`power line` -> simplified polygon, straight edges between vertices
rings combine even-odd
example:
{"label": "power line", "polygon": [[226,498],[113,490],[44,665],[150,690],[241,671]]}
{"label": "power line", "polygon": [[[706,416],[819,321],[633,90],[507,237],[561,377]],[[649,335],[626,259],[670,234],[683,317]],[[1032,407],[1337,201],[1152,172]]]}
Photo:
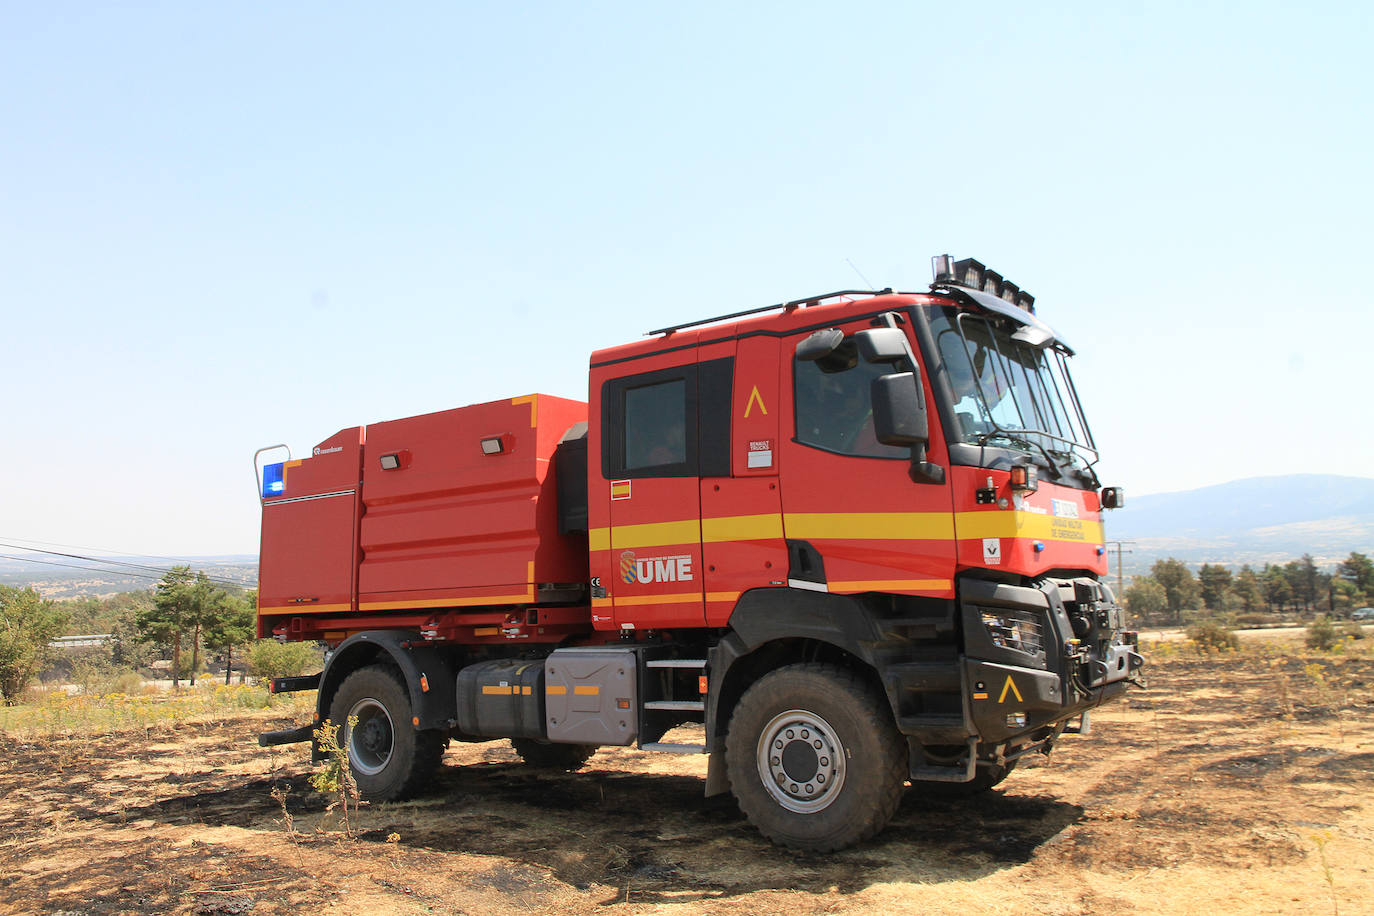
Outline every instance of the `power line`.
{"label": "power line", "polygon": [[[109,559],[29,547],[18,544],[0,542],[0,547],[7,547],[47,555],[80,560],[105,566],[126,567],[126,569],[103,569],[45,561],[30,557],[5,556],[5,558],[24,562],[43,563],[51,565],[109,573],[117,573],[138,578],[161,579],[171,569],[160,567],[130,563]],[[211,576],[207,574],[206,578],[215,584],[244,587],[244,583],[223,577]],[[159,574],[155,576],[147,575],[147,571]],[[138,573],[130,570],[142,570],[146,572]]]}
{"label": "power line", "polygon": [[1117,599],[1120,601],[1124,599],[1123,564],[1122,553],[1133,553],[1133,551],[1128,549],[1124,549],[1127,545],[1134,546],[1135,542],[1132,540],[1118,540],[1106,542],[1108,546],[1115,546],[1117,554],[1117,567],[1118,589]]}
{"label": "power line", "polygon": [[100,558],[24,546],[19,544],[0,542],[0,547],[6,547],[55,556],[59,556],[72,559],[79,559],[114,566],[121,566],[135,569],[166,573],[168,568],[126,562],[107,558]]}
{"label": "power line", "polygon": [[[78,566],[74,564],[63,563],[27,557],[21,557],[0,554],[0,559],[7,559],[30,563],[62,567],[93,572],[103,572],[108,573],[117,571],[98,569],[87,566]],[[124,571],[118,571],[122,575],[132,578],[139,578],[157,581],[163,577]]]}
{"label": "power line", "polygon": [[[132,552],[86,545],[74,545],[19,537],[0,535],[0,541],[17,541],[23,544],[38,544],[48,547],[59,547],[76,550],[101,552],[123,557],[162,560],[175,564],[182,564],[186,562],[186,558],[139,554]],[[30,550],[34,549],[23,545],[20,549]]]}

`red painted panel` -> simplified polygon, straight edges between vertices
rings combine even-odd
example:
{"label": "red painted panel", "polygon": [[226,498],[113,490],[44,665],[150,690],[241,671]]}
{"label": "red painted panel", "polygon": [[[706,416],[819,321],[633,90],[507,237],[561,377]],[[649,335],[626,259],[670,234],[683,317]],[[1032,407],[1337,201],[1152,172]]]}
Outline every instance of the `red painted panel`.
{"label": "red painted panel", "polygon": [[[550,465],[557,442],[568,429],[586,417],[586,404],[544,395],[503,400],[369,426],[363,472],[359,608],[394,603],[421,592],[432,602],[436,593],[463,596],[490,594],[510,604],[526,596],[536,583],[574,583],[587,581],[585,537],[558,535],[555,481]],[[504,447],[500,454],[483,454],[482,439],[499,439]],[[405,456],[396,470],[383,469],[381,458],[390,454]]]}
{"label": "red painted panel", "polygon": [[315,447],[312,457],[287,462],[284,471],[285,489],[280,496],[264,502],[260,554],[259,587],[259,635],[270,635],[272,618],[298,610],[312,613],[351,610],[354,593],[354,565],[361,429],[353,428],[341,431]]}

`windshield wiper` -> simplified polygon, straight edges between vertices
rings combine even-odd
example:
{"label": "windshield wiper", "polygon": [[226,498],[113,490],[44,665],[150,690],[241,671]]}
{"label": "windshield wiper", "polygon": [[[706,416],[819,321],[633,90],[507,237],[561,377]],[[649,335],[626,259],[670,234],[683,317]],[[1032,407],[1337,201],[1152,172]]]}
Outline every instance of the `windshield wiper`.
{"label": "windshield wiper", "polygon": [[1044,458],[1054,479],[1059,480],[1064,476],[1064,472],[1054,460],[1048,451],[1040,443],[1012,435],[1004,431],[995,431],[993,432],[980,434],[978,443],[981,447],[986,445],[989,439],[999,437],[1024,447],[1038,449]]}

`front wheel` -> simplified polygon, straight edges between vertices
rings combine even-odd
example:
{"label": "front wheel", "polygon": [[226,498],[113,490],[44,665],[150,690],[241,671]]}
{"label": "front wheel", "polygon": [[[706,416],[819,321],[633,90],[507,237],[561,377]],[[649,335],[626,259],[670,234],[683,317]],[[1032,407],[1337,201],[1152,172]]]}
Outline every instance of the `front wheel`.
{"label": "front wheel", "polygon": [[830,665],[800,664],[776,670],[756,682],[742,697],[731,718],[726,741],[726,758],[732,789],[744,814],[765,836],[781,845],[800,850],[828,852],[865,840],[884,828],[896,810],[907,774],[906,745],[894,725],[884,697],[853,672]]}
{"label": "front wheel", "polygon": [[408,691],[386,667],[372,666],[353,671],[342,682],[331,703],[330,718],[339,728],[339,745],[347,750],[350,769],[361,795],[371,801],[400,800],[414,795],[427,783],[439,764],[446,743],[440,730],[418,730],[412,727],[412,711]]}

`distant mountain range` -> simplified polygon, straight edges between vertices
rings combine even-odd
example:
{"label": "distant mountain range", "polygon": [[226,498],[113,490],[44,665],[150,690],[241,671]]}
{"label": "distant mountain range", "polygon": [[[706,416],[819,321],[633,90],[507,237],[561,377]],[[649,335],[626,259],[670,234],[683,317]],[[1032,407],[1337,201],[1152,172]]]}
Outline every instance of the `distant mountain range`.
{"label": "distant mountain range", "polygon": [[1194,564],[1209,562],[1235,566],[1242,564],[1284,563],[1310,552],[1319,566],[1332,566],[1353,552],[1374,553],[1374,479],[1353,477],[1307,474],[1251,478],[1188,491],[1128,498],[1126,508],[1106,513],[1107,539],[1131,542],[1121,564],[1127,574],[1146,571],[1155,560],[1169,556]]}

